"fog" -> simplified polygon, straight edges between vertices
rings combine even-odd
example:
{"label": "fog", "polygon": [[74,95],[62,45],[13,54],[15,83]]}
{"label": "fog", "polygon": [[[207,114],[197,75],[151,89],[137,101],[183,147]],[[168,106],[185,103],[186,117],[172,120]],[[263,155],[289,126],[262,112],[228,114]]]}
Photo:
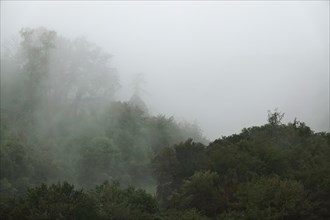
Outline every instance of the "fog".
{"label": "fog", "polygon": [[296,117],[305,122],[315,131],[329,131],[329,1],[291,1],[287,2],[263,1],[236,1],[232,2],[222,1],[216,2],[182,1],[178,2],[166,1],[132,1],[114,2],[100,1],[96,2],[88,1],[49,1],[45,2],[31,1],[1,1],[1,49],[7,46],[9,41],[18,37],[19,30],[26,27],[33,28],[43,27],[56,31],[59,35],[72,39],[82,36],[99,46],[103,50],[113,55],[111,59],[112,67],[116,68],[121,87],[115,98],[127,101],[133,94],[132,80],[138,73],[143,76],[144,83],[141,96],[152,114],[163,114],[199,124],[205,136],[211,140],[221,136],[238,132],[244,127],[265,124],[267,119],[267,111],[276,108],[285,113],[284,122],[291,121]]}

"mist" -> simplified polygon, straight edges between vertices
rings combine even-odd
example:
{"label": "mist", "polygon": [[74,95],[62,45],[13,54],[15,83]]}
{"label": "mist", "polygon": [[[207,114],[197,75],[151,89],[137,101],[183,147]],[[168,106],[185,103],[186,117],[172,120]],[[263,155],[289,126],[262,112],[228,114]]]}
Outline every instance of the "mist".
{"label": "mist", "polygon": [[1,1],[0,144],[0,219],[157,219],[161,220],[204,219],[330,219],[330,188],[329,67],[329,1],[107,1]]}
{"label": "mist", "polygon": [[16,36],[20,29],[26,27],[32,28],[43,27],[52,30],[68,38],[84,37],[112,55],[112,63],[119,76],[121,88],[116,96],[121,100],[128,100],[133,93],[132,78],[136,75],[142,73],[145,83],[141,95],[151,113],[173,116],[179,120],[197,122],[205,135],[210,140],[239,131],[243,127],[264,123],[267,117],[266,112],[277,108],[285,113],[284,121],[292,121],[295,117],[304,121],[317,131],[329,131],[329,1],[307,2],[165,2],[15,2],[3,1],[1,5],[1,41],[2,47],[9,41]]}

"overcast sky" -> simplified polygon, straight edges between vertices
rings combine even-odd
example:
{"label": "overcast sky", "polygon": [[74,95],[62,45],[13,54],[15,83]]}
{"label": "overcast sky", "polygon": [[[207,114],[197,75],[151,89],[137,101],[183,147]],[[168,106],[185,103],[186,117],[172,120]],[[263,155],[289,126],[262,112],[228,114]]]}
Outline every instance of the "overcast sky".
{"label": "overcast sky", "polygon": [[192,1],[126,1],[120,2],[96,1],[51,1],[39,2],[35,1],[13,2],[1,1],[1,45],[17,34],[22,27],[36,28],[41,26],[57,31],[60,35],[70,38],[83,36],[113,55],[113,64],[120,76],[122,87],[119,97],[127,100],[131,94],[130,76],[143,72],[146,83],[143,98],[153,114],[173,115],[178,120],[196,121],[210,140],[221,136],[239,132],[244,127],[264,124],[267,119],[267,111],[276,108],[285,113],[285,122],[291,121],[296,117],[317,131],[329,131],[329,1],[233,1],[206,2]]}

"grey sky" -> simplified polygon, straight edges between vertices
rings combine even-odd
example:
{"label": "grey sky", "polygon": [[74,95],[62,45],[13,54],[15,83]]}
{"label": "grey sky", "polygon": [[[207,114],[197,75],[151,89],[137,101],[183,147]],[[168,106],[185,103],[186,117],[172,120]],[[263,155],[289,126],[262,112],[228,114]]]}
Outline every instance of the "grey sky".
{"label": "grey sky", "polygon": [[118,70],[123,88],[119,96],[127,100],[131,94],[130,80],[132,75],[143,72],[147,83],[143,97],[153,114],[173,115],[180,120],[197,121],[206,136],[211,139],[238,132],[244,127],[266,123],[267,111],[276,108],[285,113],[285,122],[292,121],[296,116],[299,120],[304,121],[316,131],[329,130],[329,1],[290,1],[286,2],[266,1],[203,2],[193,1],[165,1],[151,2],[147,1],[99,2],[91,1],[73,2],[56,1],[36,2],[38,1],[10,2],[1,1],[1,41],[2,45],[23,27],[45,27],[56,31],[61,35],[71,38],[82,36],[114,55],[113,66]]}

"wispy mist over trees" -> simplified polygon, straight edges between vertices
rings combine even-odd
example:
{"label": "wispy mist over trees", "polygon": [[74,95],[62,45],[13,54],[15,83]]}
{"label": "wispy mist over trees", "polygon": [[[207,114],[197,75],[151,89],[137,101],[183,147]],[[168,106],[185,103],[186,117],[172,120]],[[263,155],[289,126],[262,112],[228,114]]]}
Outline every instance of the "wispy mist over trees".
{"label": "wispy mist over trees", "polygon": [[2,179],[8,181],[14,188],[23,187],[17,191],[22,192],[25,187],[43,182],[50,182],[60,180],[68,180],[81,186],[92,186],[107,179],[117,179],[126,184],[144,185],[152,182],[148,165],[152,156],[162,148],[191,137],[206,142],[199,130],[192,125],[176,123],[173,118],[149,115],[147,108],[136,90],[129,102],[116,101],[116,93],[120,87],[120,75],[111,64],[111,56],[95,45],[82,38],[71,40],[45,28],[31,29],[27,28],[20,31],[21,40],[14,51],[1,54],[1,148]]}
{"label": "wispy mist over trees", "polygon": [[143,75],[137,75],[133,82],[133,92],[129,101],[119,100],[116,95],[120,88],[120,73],[111,62],[112,56],[84,38],[69,39],[56,32],[43,28],[32,29],[27,28],[20,30],[20,40],[1,55],[1,104],[0,177],[0,219],[155,219],[159,220],[186,219],[328,219],[330,200],[330,135],[325,132],[316,133],[303,122],[295,120],[286,124],[282,123],[284,114],[276,110],[268,113],[267,124],[242,129],[240,133],[218,139],[209,143],[196,123],[178,122],[172,117],[151,114],[141,95],[143,88]]}

